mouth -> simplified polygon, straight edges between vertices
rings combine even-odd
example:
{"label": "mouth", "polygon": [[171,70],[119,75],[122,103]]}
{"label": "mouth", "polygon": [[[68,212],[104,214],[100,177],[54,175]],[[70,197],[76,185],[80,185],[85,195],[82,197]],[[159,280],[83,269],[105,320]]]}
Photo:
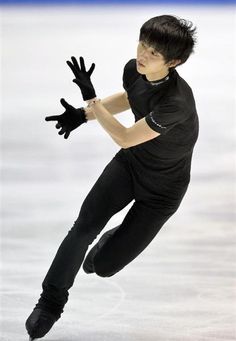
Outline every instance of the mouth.
{"label": "mouth", "polygon": [[137,65],[140,67],[145,67],[145,65],[144,65],[138,61],[137,60]]}

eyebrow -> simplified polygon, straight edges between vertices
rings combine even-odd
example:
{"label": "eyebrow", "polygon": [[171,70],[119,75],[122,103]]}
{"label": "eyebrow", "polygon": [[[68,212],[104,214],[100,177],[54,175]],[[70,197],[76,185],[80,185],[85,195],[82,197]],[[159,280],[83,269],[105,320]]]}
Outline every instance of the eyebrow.
{"label": "eyebrow", "polygon": [[153,49],[153,53],[154,52],[158,54],[160,54],[160,52],[156,50],[155,49],[154,47],[150,46],[144,41],[141,42],[148,47]]}

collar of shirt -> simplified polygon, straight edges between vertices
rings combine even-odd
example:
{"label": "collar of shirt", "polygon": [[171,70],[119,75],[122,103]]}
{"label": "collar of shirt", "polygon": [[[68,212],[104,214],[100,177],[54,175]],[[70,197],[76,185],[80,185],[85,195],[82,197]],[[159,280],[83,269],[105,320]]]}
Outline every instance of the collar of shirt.
{"label": "collar of shirt", "polygon": [[153,86],[157,86],[168,80],[169,80],[169,74],[163,78],[159,80],[153,81],[149,81],[146,77],[145,75],[141,75],[142,79],[147,83]]}
{"label": "collar of shirt", "polygon": [[163,78],[159,80],[149,81],[143,73],[141,76],[141,77],[144,81],[147,84],[151,85],[153,87],[159,86],[161,84],[169,80],[172,75],[173,77],[176,71],[175,69],[171,69],[168,75]]}

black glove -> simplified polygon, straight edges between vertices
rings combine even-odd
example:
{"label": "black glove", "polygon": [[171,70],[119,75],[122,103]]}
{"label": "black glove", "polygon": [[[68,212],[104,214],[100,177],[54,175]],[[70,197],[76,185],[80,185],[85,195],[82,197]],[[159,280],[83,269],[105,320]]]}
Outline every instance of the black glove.
{"label": "black glove", "polygon": [[82,94],[83,100],[85,101],[96,97],[95,89],[94,88],[92,83],[90,79],[92,73],[95,67],[95,64],[93,63],[88,71],[86,71],[83,57],[80,57],[80,62],[81,66],[79,66],[77,61],[75,57],[71,56],[72,63],[69,61],[67,61],[68,66],[70,67],[76,78],[72,81],[75,83],[79,86]]}
{"label": "black glove", "polygon": [[61,129],[58,134],[62,136],[65,132],[64,138],[67,139],[69,136],[72,130],[76,129],[79,126],[87,121],[85,114],[85,110],[82,107],[77,109],[75,108],[71,105],[66,102],[65,99],[61,99],[60,101],[64,108],[66,109],[64,113],[60,115],[50,116],[45,117],[46,122],[47,121],[59,121],[56,125],[57,130],[58,129],[62,128]]}

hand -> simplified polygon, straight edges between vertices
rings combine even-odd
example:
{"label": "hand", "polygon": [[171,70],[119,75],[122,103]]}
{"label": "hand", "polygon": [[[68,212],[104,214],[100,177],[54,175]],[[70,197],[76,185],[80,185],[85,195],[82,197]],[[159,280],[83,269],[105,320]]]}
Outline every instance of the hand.
{"label": "hand", "polygon": [[72,130],[76,129],[79,126],[87,121],[86,119],[85,112],[84,108],[80,108],[76,109],[71,105],[66,102],[65,99],[61,99],[60,101],[64,108],[66,109],[64,113],[60,115],[50,116],[45,117],[46,122],[47,121],[59,121],[56,125],[57,130],[58,129],[62,128],[61,129],[58,133],[60,135],[66,134],[64,136],[65,140],[66,139],[68,138]]}
{"label": "hand", "polygon": [[80,67],[75,57],[71,56],[72,63],[69,61],[67,61],[68,66],[70,67],[76,78],[72,81],[75,83],[79,86],[81,91],[82,95],[84,101],[95,98],[96,96],[95,90],[92,83],[90,79],[91,75],[94,70],[95,66],[94,62],[88,71],[86,71],[83,57],[80,57]]}

